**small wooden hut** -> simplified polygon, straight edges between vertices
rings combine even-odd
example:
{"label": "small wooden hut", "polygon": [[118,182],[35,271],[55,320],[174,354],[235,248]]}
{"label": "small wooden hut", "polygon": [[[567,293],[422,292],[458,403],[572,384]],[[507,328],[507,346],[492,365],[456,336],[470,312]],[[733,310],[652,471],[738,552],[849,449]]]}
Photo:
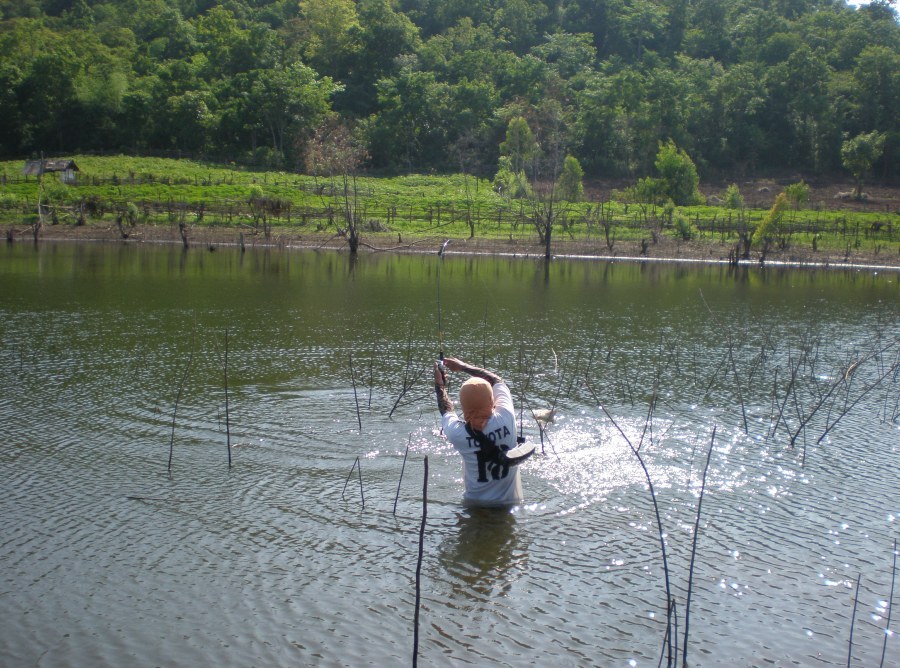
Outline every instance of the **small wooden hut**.
{"label": "small wooden hut", "polygon": [[59,173],[60,181],[67,184],[73,184],[76,180],[76,172],[80,171],[76,163],[70,159],[46,159],[44,160],[32,160],[26,161],[23,172],[26,176],[30,175],[41,176],[47,173]]}

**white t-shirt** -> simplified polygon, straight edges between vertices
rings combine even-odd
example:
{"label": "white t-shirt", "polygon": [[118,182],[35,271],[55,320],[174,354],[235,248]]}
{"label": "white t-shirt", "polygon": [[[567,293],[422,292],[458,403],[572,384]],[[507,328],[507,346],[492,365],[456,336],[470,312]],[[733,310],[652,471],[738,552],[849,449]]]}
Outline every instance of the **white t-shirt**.
{"label": "white t-shirt", "polygon": [[[444,433],[463,458],[463,474],[465,486],[464,501],[467,505],[490,506],[520,505],[524,499],[518,466],[508,467],[487,461],[480,455],[478,443],[466,432],[465,423],[452,410],[442,416],[442,424]],[[494,401],[493,413],[482,432],[503,451],[516,448],[515,416],[511,393],[507,385],[503,382],[493,385]]]}

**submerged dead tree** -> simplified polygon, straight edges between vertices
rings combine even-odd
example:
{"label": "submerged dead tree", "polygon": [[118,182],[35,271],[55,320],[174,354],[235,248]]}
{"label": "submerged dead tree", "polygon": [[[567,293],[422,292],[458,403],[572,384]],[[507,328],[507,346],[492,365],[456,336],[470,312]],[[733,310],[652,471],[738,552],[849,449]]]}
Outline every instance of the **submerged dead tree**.
{"label": "submerged dead tree", "polygon": [[[419,381],[425,373],[430,368],[428,365],[416,366],[415,360],[422,356],[414,356],[412,347],[413,333],[411,326],[407,343],[406,356],[403,374],[402,385],[401,391],[388,414],[388,418],[392,419],[394,412],[404,403],[404,399],[411,390],[418,385]],[[417,401],[418,397],[406,401]]]}
{"label": "submerged dead tree", "polygon": [[[368,157],[364,144],[356,135],[352,126],[335,118],[323,122],[307,145],[306,164],[308,171],[316,177],[318,190],[332,215],[328,218],[337,227],[337,235],[345,238],[351,254],[357,254],[361,241],[361,229],[365,222],[366,206],[361,200],[358,179],[360,167]],[[325,184],[318,184],[319,176],[326,180]]]}

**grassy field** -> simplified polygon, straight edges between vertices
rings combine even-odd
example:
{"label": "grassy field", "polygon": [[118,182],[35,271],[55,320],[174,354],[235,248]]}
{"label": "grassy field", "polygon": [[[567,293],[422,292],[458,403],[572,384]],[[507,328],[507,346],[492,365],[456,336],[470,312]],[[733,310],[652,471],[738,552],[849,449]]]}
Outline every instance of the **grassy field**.
{"label": "grassy field", "polygon": [[[265,237],[336,232],[341,224],[341,184],[325,179],[286,172],[259,172],[235,166],[156,158],[73,156],[79,170],[75,184],[63,185],[55,174],[45,175],[43,191],[45,234],[55,226],[115,226],[124,231],[138,226],[231,229]],[[360,177],[356,181],[356,208],[362,220],[361,236],[403,238],[434,236],[538,244],[538,233],[532,222],[532,203],[526,199],[507,199],[492,190],[490,181],[462,175],[413,175],[387,178]],[[752,232],[768,212],[767,208],[730,209],[720,206],[662,207],[623,202],[614,195],[605,201],[586,201],[564,205],[554,228],[555,241],[615,253],[638,247],[642,242],[731,246]],[[820,200],[800,209],[787,211],[770,236],[770,252],[894,258],[900,253],[897,209],[855,210],[837,204],[828,209]],[[33,225],[37,219],[38,179],[22,176],[22,162],[0,162],[0,223],[10,228]],[[757,255],[762,244],[755,241]]]}

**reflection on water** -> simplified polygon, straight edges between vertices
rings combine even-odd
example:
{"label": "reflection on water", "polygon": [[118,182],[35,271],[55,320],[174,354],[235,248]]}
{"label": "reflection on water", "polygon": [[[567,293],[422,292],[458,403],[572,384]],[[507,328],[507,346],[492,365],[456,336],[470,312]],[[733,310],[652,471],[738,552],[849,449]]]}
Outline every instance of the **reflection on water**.
{"label": "reflection on water", "polygon": [[459,594],[467,596],[478,595],[485,597],[502,596],[508,593],[513,583],[527,567],[527,550],[519,544],[516,528],[516,514],[507,509],[485,508],[465,508],[457,513],[456,531],[446,536],[439,550],[440,561],[455,580],[454,590]]}
{"label": "reflection on water", "polygon": [[[0,248],[0,606],[0,665],[405,665],[410,658],[423,457],[431,462],[419,658],[426,664],[657,666],[665,628],[665,597],[658,522],[662,522],[672,588],[683,615],[701,475],[713,428],[717,429],[699,526],[691,605],[691,645],[695,665],[846,665],[853,602],[858,592],[853,664],[877,665],[887,636],[887,662],[898,663],[895,636],[887,635],[900,483],[896,358],[900,293],[897,274],[585,262],[552,263],[447,255],[440,269],[445,350],[499,371],[510,384],[518,407],[558,409],[540,451],[521,468],[527,505],[512,512],[464,508],[458,456],[442,437],[427,374],[437,350],[435,287],[437,256],[362,255],[354,262],[337,253],[181,249],[169,247],[58,244]],[[235,466],[227,468],[222,351],[228,329],[229,422]],[[358,456],[364,495],[340,492]],[[656,493],[658,520],[644,473],[622,434],[639,449]],[[538,444],[542,436],[525,409],[524,436]],[[165,472],[170,443],[174,451],[172,476]]]}

